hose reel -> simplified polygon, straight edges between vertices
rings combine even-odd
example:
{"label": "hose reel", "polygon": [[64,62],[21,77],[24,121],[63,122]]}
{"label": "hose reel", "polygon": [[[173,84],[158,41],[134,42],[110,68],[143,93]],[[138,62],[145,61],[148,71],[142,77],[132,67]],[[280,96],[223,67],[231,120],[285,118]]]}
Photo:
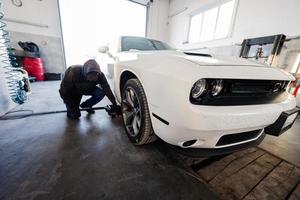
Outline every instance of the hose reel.
{"label": "hose reel", "polygon": [[3,20],[4,15],[1,11],[0,14],[0,60],[1,64],[4,69],[4,77],[5,77],[9,92],[11,98],[13,102],[20,104],[26,102],[28,94],[29,94],[31,90],[30,88],[30,84],[27,72],[21,68],[20,68],[12,49],[11,44],[10,37],[8,31],[5,30],[6,24]]}

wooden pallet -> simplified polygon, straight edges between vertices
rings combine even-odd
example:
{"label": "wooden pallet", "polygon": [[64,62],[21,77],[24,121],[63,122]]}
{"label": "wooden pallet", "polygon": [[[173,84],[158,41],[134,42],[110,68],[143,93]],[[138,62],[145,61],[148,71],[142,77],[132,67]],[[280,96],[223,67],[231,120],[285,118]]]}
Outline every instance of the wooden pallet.
{"label": "wooden pallet", "polygon": [[211,158],[197,162],[193,161],[191,166],[194,171],[218,194],[221,199],[245,199],[249,200],[256,199],[262,200],[266,199],[270,199],[274,200],[279,199],[288,199],[293,200],[300,199],[300,168],[277,157],[259,148],[249,148],[249,149],[234,153],[223,157]]}

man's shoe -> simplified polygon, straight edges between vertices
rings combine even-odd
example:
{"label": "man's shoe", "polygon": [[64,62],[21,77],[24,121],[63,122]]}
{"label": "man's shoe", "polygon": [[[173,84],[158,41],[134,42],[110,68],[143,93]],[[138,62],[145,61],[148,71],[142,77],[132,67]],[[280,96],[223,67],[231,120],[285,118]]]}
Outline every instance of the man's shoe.
{"label": "man's shoe", "polygon": [[74,120],[78,120],[79,118],[79,116],[74,116],[67,114],[67,117],[70,119]]}

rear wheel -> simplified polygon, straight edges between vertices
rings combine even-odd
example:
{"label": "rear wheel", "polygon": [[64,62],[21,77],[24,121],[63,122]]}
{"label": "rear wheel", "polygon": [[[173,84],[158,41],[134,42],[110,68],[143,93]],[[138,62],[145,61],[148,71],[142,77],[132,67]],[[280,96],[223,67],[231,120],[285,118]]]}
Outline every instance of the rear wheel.
{"label": "rear wheel", "polygon": [[121,102],[122,109],[123,121],[126,132],[131,142],[137,145],[140,145],[152,142],[156,139],[156,137],[153,131],[150,116],[148,105],[145,93],[143,87],[138,79],[129,79],[125,84],[122,91],[122,104]]}

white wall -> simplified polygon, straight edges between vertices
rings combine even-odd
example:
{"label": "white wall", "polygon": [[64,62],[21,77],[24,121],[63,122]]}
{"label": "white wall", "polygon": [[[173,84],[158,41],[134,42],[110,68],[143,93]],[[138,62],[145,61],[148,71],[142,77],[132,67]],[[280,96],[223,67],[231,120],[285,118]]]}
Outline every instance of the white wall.
{"label": "white wall", "polygon": [[147,31],[146,35],[151,38],[164,41],[168,41],[169,39],[168,20],[169,4],[169,0],[154,0],[153,3],[148,4],[150,5],[150,6],[148,10],[148,14]]}
{"label": "white wall", "polygon": [[26,21],[32,23],[47,25],[49,28],[39,27],[12,22],[7,22],[9,31],[22,32],[40,35],[51,36],[56,37],[60,37],[60,30],[58,10],[57,4],[57,0],[41,0],[43,1],[35,0],[23,0],[23,7],[17,7],[12,4],[10,0],[5,0],[3,3],[3,9],[5,17],[10,19]]}
{"label": "white wall", "polygon": [[185,7],[189,9],[169,20],[169,42],[173,44],[178,48],[185,49],[197,49],[205,46],[208,47],[233,45],[237,43],[241,43],[245,38],[259,37],[263,36],[283,33],[288,36],[300,35],[300,19],[299,15],[300,1],[298,0],[239,0],[237,10],[235,22],[232,33],[232,36],[228,38],[215,41],[198,43],[196,44],[181,44],[187,40],[189,24],[189,14],[194,11],[212,2],[221,1],[219,0],[171,0],[170,5],[169,14],[173,13]]}
{"label": "white wall", "polygon": [[300,35],[300,16],[299,18],[300,0],[250,0],[252,1],[244,0],[240,0],[235,27],[233,31],[233,37],[235,42],[240,41],[245,38],[252,37],[259,37],[263,35],[270,35],[282,33],[288,36]]}
{"label": "white wall", "polygon": [[[59,13],[57,0],[22,0],[23,4],[22,7],[18,7],[14,6],[10,0],[5,0],[3,4],[4,19],[6,19],[7,26],[6,28],[10,33],[12,43],[14,48],[21,49],[17,43],[20,41],[31,41],[37,44],[40,48],[41,56],[44,62],[45,69],[46,73],[60,73],[64,72],[66,67],[65,64],[64,57],[61,34],[60,25]],[[48,26],[46,27],[41,27],[36,25]]]}

